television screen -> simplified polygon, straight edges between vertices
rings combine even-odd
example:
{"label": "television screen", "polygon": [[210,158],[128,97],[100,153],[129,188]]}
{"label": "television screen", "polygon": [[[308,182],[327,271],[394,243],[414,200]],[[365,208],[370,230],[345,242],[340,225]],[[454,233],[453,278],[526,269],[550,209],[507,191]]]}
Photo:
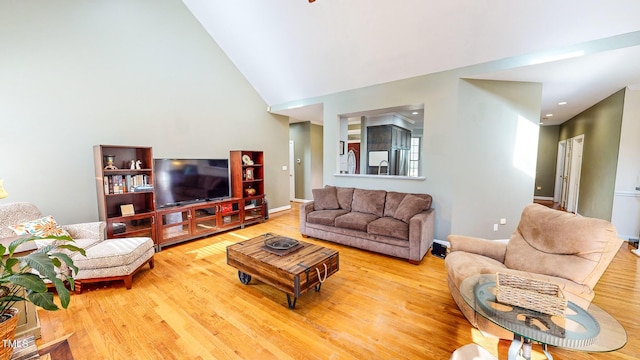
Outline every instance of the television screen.
{"label": "television screen", "polygon": [[154,159],[156,207],[163,207],[179,205],[192,202],[212,200],[230,197],[229,164],[228,159]]}

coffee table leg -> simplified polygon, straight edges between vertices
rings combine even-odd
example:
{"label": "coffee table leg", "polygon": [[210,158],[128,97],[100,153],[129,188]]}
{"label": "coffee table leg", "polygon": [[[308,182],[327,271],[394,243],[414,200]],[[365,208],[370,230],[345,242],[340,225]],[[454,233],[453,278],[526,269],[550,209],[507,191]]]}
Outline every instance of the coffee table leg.
{"label": "coffee table leg", "polygon": [[289,309],[294,309],[296,304],[297,299],[298,298],[294,296],[293,299],[293,303],[291,300],[291,296],[290,294],[286,294],[287,298],[288,305]]}
{"label": "coffee table leg", "polygon": [[249,284],[249,283],[251,280],[251,275],[245,273],[241,271],[238,271],[238,277],[241,283],[245,285]]}
{"label": "coffee table leg", "polygon": [[547,358],[549,360],[553,360],[553,358],[549,351],[548,352],[548,348],[547,344],[542,344],[542,348],[543,352]]}

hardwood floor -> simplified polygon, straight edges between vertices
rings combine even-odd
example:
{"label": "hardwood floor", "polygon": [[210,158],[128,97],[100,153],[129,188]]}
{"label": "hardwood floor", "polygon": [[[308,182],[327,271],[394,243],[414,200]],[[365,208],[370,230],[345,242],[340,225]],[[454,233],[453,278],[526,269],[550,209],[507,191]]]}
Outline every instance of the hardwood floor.
{"label": "hardwood floor", "polygon": [[[126,290],[122,283],[95,285],[79,295],[72,295],[70,309],[53,312],[39,311],[42,328],[41,344],[69,335],[68,341],[75,359],[408,359],[448,359],[452,351],[465,344],[475,342],[506,359],[508,342],[484,337],[467,322],[453,301],[447,289],[444,261],[428,254],[420,265],[412,265],[405,261],[313,239],[304,240],[340,250],[340,271],[326,281],[320,292],[309,291],[299,298],[295,310],[288,310],[285,294],[255,280],[248,285],[241,285],[236,270],[226,264],[226,245],[267,232],[272,232],[302,240],[298,230],[298,211],[295,203],[294,209],[275,214],[265,223],[166,248],[156,254],[155,269],[145,269],[135,276],[132,290]],[[627,250],[626,242],[596,288],[595,302],[619,320],[630,334],[628,344],[619,351],[607,353],[586,353],[550,348],[555,359],[640,359],[640,302],[638,274],[638,258]],[[538,346],[534,346],[534,359],[544,358]]]}

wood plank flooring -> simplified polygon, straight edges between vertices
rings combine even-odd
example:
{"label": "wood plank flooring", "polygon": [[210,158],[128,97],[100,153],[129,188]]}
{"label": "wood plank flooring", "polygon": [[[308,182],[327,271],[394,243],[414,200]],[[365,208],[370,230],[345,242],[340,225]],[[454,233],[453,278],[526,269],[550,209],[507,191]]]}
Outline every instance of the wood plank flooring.
{"label": "wood plank flooring", "polygon": [[[292,210],[275,214],[265,223],[166,248],[156,254],[154,270],[145,269],[135,276],[132,290],[126,290],[122,283],[91,285],[81,295],[72,295],[70,309],[53,312],[39,311],[42,328],[41,344],[70,335],[68,341],[75,359],[413,359],[448,359],[452,351],[465,344],[475,342],[505,359],[509,342],[484,337],[465,320],[447,290],[444,260],[428,254],[420,265],[412,265],[405,261],[310,238],[305,240],[340,251],[340,271],[326,281],[320,292],[307,292],[299,298],[295,310],[288,310],[285,294],[254,279],[249,285],[241,285],[236,270],[226,264],[225,249],[230,244],[270,232],[302,240],[298,230],[298,209],[295,203]],[[625,243],[596,288],[595,302],[621,322],[629,334],[629,341],[623,349],[608,353],[586,353],[550,348],[555,359],[640,359],[640,284],[638,280],[638,257],[629,252]],[[534,359],[544,359],[538,346],[534,346]]]}

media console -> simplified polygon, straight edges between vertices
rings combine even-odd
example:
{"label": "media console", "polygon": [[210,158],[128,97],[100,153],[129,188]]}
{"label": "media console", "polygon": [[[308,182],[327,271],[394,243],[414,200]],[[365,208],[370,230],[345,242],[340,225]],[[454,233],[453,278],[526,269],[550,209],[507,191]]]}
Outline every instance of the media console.
{"label": "media console", "polygon": [[[158,183],[154,169],[154,162],[151,147],[143,147],[112,145],[95,145],[94,150],[94,158],[99,214],[100,220],[107,223],[107,238],[144,236],[153,238],[157,251],[166,246],[260,222],[266,219],[266,205],[264,190],[263,167],[263,153],[259,151],[231,151],[229,162],[229,181],[231,186],[230,197],[212,200],[179,203],[174,206],[157,207]],[[145,191],[137,190],[143,186]]]}
{"label": "media console", "polygon": [[241,199],[232,198],[222,200],[193,203],[188,205],[170,207],[157,210],[157,239],[156,243],[159,251],[164,246],[170,245],[199,237],[207,236],[219,232],[229,230],[233,228],[243,227],[242,216]]}

